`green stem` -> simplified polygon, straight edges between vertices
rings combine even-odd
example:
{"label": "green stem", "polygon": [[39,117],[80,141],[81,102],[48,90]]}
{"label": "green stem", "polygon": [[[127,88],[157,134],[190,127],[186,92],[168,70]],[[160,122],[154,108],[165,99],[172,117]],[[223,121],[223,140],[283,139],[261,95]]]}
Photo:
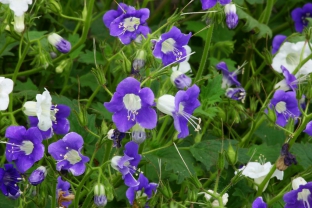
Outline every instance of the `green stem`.
{"label": "green stem", "polygon": [[270,207],[275,203],[275,202],[280,200],[283,196],[288,189],[289,191],[289,189],[291,185],[291,183],[290,183],[281,191],[280,191],[278,195],[277,195],[266,204]]}
{"label": "green stem", "polygon": [[86,107],[87,110],[90,106],[94,98],[100,90],[101,88],[101,86],[99,85],[92,94],[88,100],[88,101],[85,107]]}
{"label": "green stem", "polygon": [[242,139],[240,143],[240,146],[243,147],[252,135],[256,129],[260,128],[259,127],[266,118],[265,115],[263,115],[258,119],[256,119],[256,121],[252,123],[251,129],[250,130]]}
{"label": "green stem", "polygon": [[79,207],[79,198],[80,200],[79,196],[84,183],[89,179],[89,177],[93,171],[93,170],[88,168],[88,169],[84,176],[79,184],[79,185],[76,190],[75,194],[75,198],[76,198],[74,201],[74,207],[77,208]]}
{"label": "green stem", "polygon": [[207,35],[205,41],[205,45],[202,57],[200,63],[199,68],[196,75],[195,80],[195,82],[199,80],[201,77],[203,73],[207,60],[209,51],[212,38],[213,31],[214,27],[214,24],[213,24],[208,28]]}
{"label": "green stem", "polygon": [[260,18],[259,17],[259,22],[265,24],[267,24],[268,23],[272,12],[273,6],[275,2],[274,0],[268,0],[266,6],[266,7],[263,12]]}
{"label": "green stem", "polygon": [[149,154],[156,151],[166,148],[172,146],[172,145],[171,141],[170,143],[164,146],[154,149],[153,149],[149,151],[143,152],[142,155]]}
{"label": "green stem", "polygon": [[83,21],[83,19],[69,16],[65,15],[61,13],[60,16],[67,19],[78,21]]}
{"label": "green stem", "polygon": [[105,149],[105,154],[103,159],[102,164],[106,163],[109,159],[110,154],[111,152],[112,146],[112,142],[113,141],[109,140],[106,142]]}
{"label": "green stem", "polygon": [[160,141],[163,133],[165,129],[170,118],[168,117],[166,117],[162,124],[162,125],[157,135],[156,140],[156,141]]}
{"label": "green stem", "polygon": [[262,195],[263,190],[265,186],[268,182],[275,171],[276,169],[276,164],[274,164],[271,169],[267,176],[265,178],[262,182],[258,187],[258,190],[256,195],[257,197]]}

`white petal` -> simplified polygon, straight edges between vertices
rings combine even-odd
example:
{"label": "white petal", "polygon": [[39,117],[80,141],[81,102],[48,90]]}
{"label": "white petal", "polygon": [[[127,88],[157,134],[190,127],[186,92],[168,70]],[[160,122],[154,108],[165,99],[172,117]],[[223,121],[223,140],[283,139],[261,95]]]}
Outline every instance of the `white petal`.
{"label": "white petal", "polygon": [[10,2],[10,0],[0,0],[0,3],[7,4],[11,3]]}
{"label": "white petal", "polygon": [[41,114],[38,118],[39,122],[38,124],[38,128],[43,131],[45,131],[49,130],[52,126],[52,122],[50,116],[51,115],[47,115]]}
{"label": "white petal", "polygon": [[13,82],[11,79],[7,78],[1,79],[2,78],[4,77],[0,77],[0,89],[0,93],[4,93],[8,94],[12,92],[14,83]]}
{"label": "white petal", "polygon": [[[186,55],[187,55],[191,54],[192,50],[191,50],[190,46],[186,45],[184,46],[183,46],[186,50]],[[184,62],[188,62],[188,61],[190,58],[190,56],[187,56],[185,60],[184,61]]]}
{"label": "white petal", "polygon": [[6,110],[8,107],[9,102],[9,98],[8,94],[4,93],[0,93],[0,110]]}
{"label": "white petal", "polygon": [[191,67],[189,63],[187,62],[181,62],[178,66],[174,67],[172,67],[172,70],[175,71],[179,71],[184,74],[191,70]]}
{"label": "white petal", "polygon": [[298,189],[300,185],[304,185],[308,183],[301,177],[299,177],[293,180],[292,181],[292,186],[293,190],[297,190]]}
{"label": "white petal", "polygon": [[15,15],[18,16],[22,16],[28,9],[28,4],[30,3],[31,5],[32,1],[30,0],[11,0],[10,3],[10,9],[13,10]]}
{"label": "white petal", "polygon": [[271,178],[274,177],[275,177],[279,180],[283,180],[284,172],[285,171],[281,171],[277,169],[276,169]]}
{"label": "white petal", "polygon": [[157,109],[164,113],[172,116],[172,112],[176,111],[175,110],[175,97],[171,95],[166,94],[158,98],[157,103]]}
{"label": "white petal", "polygon": [[37,116],[37,107],[36,109],[37,102],[31,101],[26,102],[23,106],[24,109],[23,110],[24,114],[28,116]]}
{"label": "white petal", "polygon": [[284,79],[282,80],[276,84],[275,83],[274,89],[279,89],[285,91],[291,90],[290,89],[290,88],[286,82],[286,80]]}

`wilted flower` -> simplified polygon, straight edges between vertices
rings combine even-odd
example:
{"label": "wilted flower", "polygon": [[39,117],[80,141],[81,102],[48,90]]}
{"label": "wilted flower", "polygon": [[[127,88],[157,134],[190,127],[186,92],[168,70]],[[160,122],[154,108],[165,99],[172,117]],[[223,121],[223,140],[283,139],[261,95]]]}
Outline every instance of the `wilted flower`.
{"label": "wilted flower", "polygon": [[238,20],[238,15],[236,13],[236,8],[235,4],[229,3],[231,4],[226,4],[224,8],[224,10],[226,17],[226,22],[227,26],[229,29],[233,29],[236,28],[239,18]]}
{"label": "wilted flower", "polygon": [[225,62],[221,62],[216,65],[216,67],[217,69],[222,71],[223,76],[222,79],[222,88],[225,89],[233,85],[240,86],[241,86],[240,82],[237,79],[237,75],[239,71],[239,70],[232,72],[229,71],[227,66]]}
{"label": "wilted flower", "polygon": [[297,86],[298,82],[295,76],[289,73],[289,71],[283,66],[281,66],[282,72],[285,78],[286,79],[284,79],[276,84],[274,87],[275,89],[279,89],[285,91],[292,90],[294,91],[299,87]]}
{"label": "wilted flower", "polygon": [[12,92],[14,83],[13,82],[12,80],[8,78],[0,77],[0,110],[6,110],[8,108],[9,100],[9,94]]}
{"label": "wilted flower", "polygon": [[278,35],[274,36],[272,43],[272,54],[275,54],[280,48],[282,44],[285,40],[287,37],[284,35]]}
{"label": "wilted flower", "polygon": [[94,191],[94,204],[98,207],[104,207],[107,203],[107,199],[105,195],[105,191],[104,186],[103,184],[97,184],[96,186],[95,184]]}
{"label": "wilted flower", "polygon": [[48,42],[55,47],[56,47],[57,50],[62,53],[68,53],[71,49],[71,43],[63,38],[59,35],[55,33],[51,33],[53,34],[48,35]]}
{"label": "wilted flower", "polygon": [[309,207],[312,203],[312,199],[311,195],[312,191],[312,182],[308,182],[308,184],[302,177],[298,177],[292,181],[292,186],[293,190],[287,193],[283,196],[283,199],[286,203],[285,208],[291,208],[298,207],[302,208]]}
{"label": "wilted flower", "polygon": [[246,97],[246,93],[245,89],[240,87],[241,88],[227,88],[225,95],[229,98],[234,100],[241,101],[244,103],[245,97]]}
{"label": "wilted flower", "polygon": [[215,6],[218,1],[221,5],[225,5],[230,3],[232,1],[230,0],[201,0],[202,5],[202,9],[205,10],[209,9]]}
{"label": "wilted flower", "polygon": [[262,197],[257,197],[254,201],[252,205],[252,208],[267,208],[267,204],[264,202]]}
{"label": "wilted flower", "polygon": [[28,4],[32,4],[32,0],[0,0],[0,3],[7,4],[9,4],[10,9],[14,12],[15,16],[20,16],[24,15],[24,14],[28,9]]}
{"label": "wilted flower", "polygon": [[158,98],[157,105],[157,109],[164,113],[173,117],[175,129],[179,132],[178,138],[183,138],[189,135],[189,131],[187,126],[188,122],[194,127],[195,131],[199,131],[201,129],[200,126],[201,119],[193,116],[193,112],[196,108],[200,106],[200,101],[199,103],[198,97],[200,90],[197,85],[193,85],[193,86],[189,88],[185,91],[179,90],[175,97],[167,94],[162,96]]}
{"label": "wilted flower", "polygon": [[89,161],[89,158],[81,154],[81,150],[84,142],[82,137],[78,134],[74,132],[69,132],[71,133],[66,134],[62,139],[49,145],[48,147],[48,151],[57,162],[56,166],[56,170],[60,171],[61,170],[67,170],[71,172],[74,176],[78,176],[84,173],[86,168],[85,163]]}
{"label": "wilted flower", "polygon": [[22,173],[26,172],[30,168],[32,167],[34,163],[38,161],[43,157],[44,153],[44,146],[42,143],[42,137],[38,129],[34,127],[30,127],[27,131],[24,126],[9,126],[6,130],[5,136],[8,140],[6,147],[6,158],[9,162],[14,161],[18,170]]}
{"label": "wilted flower", "polygon": [[295,27],[296,31],[301,33],[304,30],[302,29],[308,25],[308,20],[306,20],[306,18],[310,18],[312,13],[312,4],[310,3],[308,3],[304,5],[303,8],[298,8],[294,9],[291,13],[291,16],[293,20],[295,23]]}
{"label": "wilted flower", "polygon": [[287,143],[285,143],[282,147],[280,156],[277,161],[276,164],[277,169],[283,171],[288,168],[291,164],[297,164],[297,162],[295,156],[290,153],[289,150],[289,144]]}
{"label": "wilted flower", "polygon": [[164,66],[168,65],[176,61],[181,62],[185,61],[185,56],[187,55],[185,47],[188,43],[189,40],[191,36],[191,33],[187,34],[188,35],[181,33],[181,32],[177,27],[173,26],[170,31],[161,35],[160,39],[156,41],[155,47],[153,51],[153,55],[157,58],[162,59],[162,62]]}
{"label": "wilted flower", "polygon": [[57,179],[56,193],[58,204],[59,206],[63,206],[67,207],[71,204],[72,200],[76,197],[74,195],[69,193],[70,185],[70,183],[62,180],[61,176],[60,175]]}
{"label": "wilted flower", "polygon": [[4,169],[2,168],[0,168],[0,188],[2,192],[5,196],[10,196],[8,195],[15,196],[19,193],[19,187],[17,186],[17,182],[21,181],[22,179],[20,175],[16,169],[14,168],[12,164],[4,164]]}
{"label": "wilted flower", "polygon": [[28,179],[28,180],[32,185],[37,186],[37,185],[42,183],[45,178],[47,174],[47,171],[45,167],[43,166],[41,166],[39,167],[31,173],[31,174]]}
{"label": "wilted flower", "polygon": [[147,129],[151,129],[155,128],[157,121],[157,116],[155,110],[151,108],[154,104],[154,95],[151,89],[146,87],[141,89],[140,82],[130,76],[119,83],[115,92],[110,102],[105,102],[104,105],[107,109],[109,111],[113,113],[112,119],[116,125],[119,131],[124,132],[128,131],[129,129],[137,123],[143,127]]}
{"label": "wilted flower", "polygon": [[126,136],[126,133],[122,132],[121,132],[117,129],[112,129],[107,133],[108,139],[114,140],[113,141],[113,147],[121,148],[119,147],[121,147],[121,143],[122,139]]}

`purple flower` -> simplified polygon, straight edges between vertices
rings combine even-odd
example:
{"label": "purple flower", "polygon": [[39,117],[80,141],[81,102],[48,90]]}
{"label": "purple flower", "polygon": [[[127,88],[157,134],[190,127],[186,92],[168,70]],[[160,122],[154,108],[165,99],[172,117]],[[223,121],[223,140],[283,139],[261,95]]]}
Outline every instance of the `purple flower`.
{"label": "purple flower", "polygon": [[[187,126],[188,122],[194,127],[195,131],[199,131],[201,129],[199,125],[202,119],[196,117],[192,115],[195,109],[200,106],[200,101],[199,103],[198,97],[200,90],[197,85],[194,85],[185,91],[181,90],[177,92],[176,96],[168,95],[167,94],[160,97],[157,102],[157,107],[160,111],[164,113],[172,116],[174,120],[174,125],[176,129],[179,133],[177,138],[183,138],[189,135],[189,131]],[[198,123],[195,121],[198,120]]]}
{"label": "purple flower", "polygon": [[[68,196],[70,195],[69,191],[70,187],[70,183],[66,181],[63,181],[60,175],[57,179],[56,193],[56,197],[60,198],[60,194],[61,195],[64,197]],[[61,204],[66,207],[68,207],[71,203],[73,201],[62,201],[62,203]]]}
{"label": "purple flower", "polygon": [[202,9],[205,10],[209,9],[215,6],[218,1],[221,5],[225,5],[230,3],[232,1],[230,0],[201,0],[202,5]]}
{"label": "purple flower", "polygon": [[32,167],[34,163],[38,161],[43,157],[44,153],[44,146],[42,143],[42,137],[37,127],[32,127],[27,130],[22,126],[9,126],[6,130],[5,137],[9,139],[6,146],[6,159],[10,162],[14,161],[18,170],[22,173],[26,172],[30,168]]}
{"label": "purple flower", "polygon": [[119,156],[115,156],[112,158],[112,162],[111,164],[113,168],[121,172],[123,178],[126,185],[130,187],[136,186],[140,184],[139,183],[133,176],[133,174],[137,171],[137,167],[141,159],[141,156],[142,155],[138,154],[138,146],[139,145],[132,141],[129,141],[125,146],[124,155],[123,157]]}
{"label": "purple flower", "polygon": [[69,132],[71,133],[66,134],[62,139],[49,145],[48,147],[48,151],[57,162],[56,168],[58,171],[63,170],[69,170],[74,176],[78,176],[84,173],[86,168],[85,163],[89,161],[88,157],[82,155],[80,151],[81,151],[84,142],[82,137],[78,134],[74,132]]}
{"label": "purple flower", "polygon": [[156,192],[158,185],[157,183],[149,183],[148,179],[145,177],[143,173],[140,173],[138,180],[139,184],[138,186],[130,187],[127,189],[126,194],[126,195],[128,199],[130,204],[132,205],[136,197],[136,193],[139,191],[145,190],[144,191],[143,197],[145,194],[149,200],[152,196],[153,192]]}
{"label": "purple flower", "polygon": [[[52,130],[51,128],[46,131],[42,131],[39,129],[42,135],[43,139],[48,139],[52,137],[53,133],[58,134],[65,134],[69,132],[70,126],[69,122],[67,118],[70,114],[71,109],[68,106],[59,104],[61,105],[52,105],[51,110]],[[35,127],[37,126],[39,122],[38,117],[34,116],[29,116],[30,125],[31,127]]]}
{"label": "purple flower", "polygon": [[224,8],[225,13],[226,17],[226,23],[229,29],[233,29],[236,28],[239,18],[238,20],[238,15],[236,13],[236,8],[235,4],[233,4],[229,3],[231,4],[226,4]]}
{"label": "purple flower", "polygon": [[310,121],[306,126],[305,130],[303,132],[307,133],[309,136],[312,136],[312,121]]}
{"label": "purple flower", "polygon": [[301,33],[304,30],[302,29],[308,25],[308,21],[306,19],[307,17],[311,17],[312,9],[312,3],[308,3],[304,5],[303,8],[298,8],[294,9],[291,13],[291,16],[293,20],[295,23],[295,27],[296,31]]}
{"label": "purple flower", "polygon": [[15,196],[19,193],[19,187],[17,186],[17,182],[21,181],[22,179],[18,171],[14,168],[12,164],[4,164],[4,169],[2,168],[0,168],[0,188],[2,192],[5,196],[10,196],[8,195]]}
{"label": "purple flower", "polygon": [[28,180],[32,185],[36,186],[41,183],[42,183],[45,178],[47,174],[47,171],[45,167],[44,166],[40,166],[40,167],[33,171],[29,177]]}
{"label": "purple flower", "polygon": [[117,18],[124,14],[124,12],[127,13],[129,11],[134,11],[135,9],[134,7],[130,6],[127,5],[123,3],[119,3],[118,6],[117,10],[110,10],[106,12],[103,16],[103,21],[106,27],[109,28],[111,23]]}
{"label": "purple flower", "polygon": [[110,102],[105,102],[104,105],[110,112],[114,113],[112,119],[119,131],[124,132],[128,131],[129,129],[137,123],[144,128],[149,129],[155,128],[157,121],[157,116],[155,110],[151,108],[154,104],[154,95],[151,89],[146,87],[141,89],[140,86],[140,82],[130,76],[119,83],[115,92]]}
{"label": "purple flower", "polygon": [[57,50],[62,53],[68,53],[71,49],[71,43],[68,41],[64,39],[59,35],[55,33],[53,33],[48,36],[48,42],[55,47],[56,47]]}
{"label": "purple flower", "polygon": [[255,199],[252,205],[252,208],[267,208],[267,204],[264,202],[262,197],[259,197]]}
{"label": "purple flower", "polygon": [[272,45],[272,54],[274,54],[278,51],[280,47],[287,37],[288,36],[282,35],[277,35],[273,38]]}
{"label": "purple flower", "polygon": [[170,78],[172,83],[176,86],[176,88],[180,90],[184,90],[185,88],[189,88],[192,82],[191,78],[186,75],[183,73],[179,71],[173,71]]}
{"label": "purple flower", "polygon": [[241,86],[240,82],[237,80],[237,76],[238,70],[231,72],[229,71],[227,66],[225,62],[221,62],[216,65],[216,67],[217,69],[222,71],[223,76],[222,81],[222,88],[225,89],[231,86],[232,85]]}
{"label": "purple flower", "polygon": [[104,185],[100,184],[96,184],[98,185],[95,185],[94,190],[94,204],[98,207],[104,207],[107,203],[107,197],[105,196],[105,192]]}
{"label": "purple flower", "polygon": [[189,40],[191,36],[191,33],[187,34],[188,35],[181,33],[181,32],[177,27],[173,26],[170,31],[161,35],[160,39],[156,42],[155,47],[153,51],[153,55],[157,58],[162,59],[162,62],[164,66],[165,66],[177,61],[179,62],[183,62],[184,61],[187,54],[185,47],[188,43]]}
{"label": "purple flower", "polygon": [[282,72],[285,78],[274,86],[275,89],[279,89],[285,91],[292,90],[294,91],[299,87],[297,86],[298,82],[295,76],[290,73],[284,66],[281,66]]}
{"label": "purple flower", "polygon": [[297,101],[295,92],[291,91],[286,92],[282,90],[276,90],[269,106],[271,109],[274,108],[276,115],[277,119],[276,122],[279,126],[284,127],[288,121],[289,118],[293,118],[295,119],[300,116],[300,112],[298,106],[298,101]]}
{"label": "purple flower", "polygon": [[246,90],[245,92],[244,88],[228,88],[226,91],[225,95],[229,98],[235,100],[244,102],[246,95]]}

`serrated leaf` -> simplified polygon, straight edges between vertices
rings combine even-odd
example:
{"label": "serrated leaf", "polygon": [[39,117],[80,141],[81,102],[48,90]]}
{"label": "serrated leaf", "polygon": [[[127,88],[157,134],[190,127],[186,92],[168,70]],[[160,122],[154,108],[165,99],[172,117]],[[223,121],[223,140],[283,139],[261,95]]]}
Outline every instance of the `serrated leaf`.
{"label": "serrated leaf", "polygon": [[104,107],[103,103],[97,102],[95,104],[94,102],[91,106],[91,108],[95,113],[99,113],[102,117],[103,115],[103,118],[109,121],[112,121],[112,113],[111,113]]}
{"label": "serrated leaf", "polygon": [[202,106],[198,107],[194,112],[195,115],[197,115],[197,114],[201,116],[203,116],[207,118],[213,119],[217,114],[218,112],[218,108],[213,106],[209,107],[205,110],[202,109]]}
{"label": "serrated leaf", "polygon": [[267,146],[267,144],[264,144],[260,145],[254,145],[249,148],[248,155],[251,157],[253,154],[253,158],[250,160],[253,161],[258,160],[260,155],[260,154],[265,156],[267,162],[269,162],[274,163],[278,158],[280,154],[280,151],[282,146],[280,145]]}
{"label": "serrated leaf", "polygon": [[[78,60],[79,62],[89,64],[93,64],[94,66],[95,62],[94,57],[94,52],[89,50],[86,50],[86,52],[81,54]],[[96,54],[96,62],[97,64],[101,64],[104,65],[105,63],[103,58],[100,52],[97,51]]]}
{"label": "serrated leaf", "polygon": [[201,88],[201,94],[200,92],[201,100],[206,100],[204,101],[208,104],[213,104],[217,102],[220,102],[221,100],[220,96],[224,94],[225,92],[225,90],[221,88],[222,82],[222,75],[220,74],[211,79],[208,79],[208,83],[207,86]]}
{"label": "serrated leaf", "polygon": [[34,40],[39,39],[47,33],[47,31],[32,31],[34,30],[28,32],[28,36],[30,41]]}
{"label": "serrated leaf", "polygon": [[16,84],[14,87],[14,91],[18,92],[20,91],[24,91],[26,89],[29,91],[38,91],[38,89],[36,85],[34,85],[32,81],[30,81],[32,80],[28,78],[26,82],[22,82],[18,80],[15,82]]}
{"label": "serrated leaf", "polygon": [[269,146],[279,144],[283,144],[285,140],[285,135],[283,131],[279,129],[275,128],[272,127],[265,123],[262,123],[258,129],[256,130],[254,134],[260,138]]}

